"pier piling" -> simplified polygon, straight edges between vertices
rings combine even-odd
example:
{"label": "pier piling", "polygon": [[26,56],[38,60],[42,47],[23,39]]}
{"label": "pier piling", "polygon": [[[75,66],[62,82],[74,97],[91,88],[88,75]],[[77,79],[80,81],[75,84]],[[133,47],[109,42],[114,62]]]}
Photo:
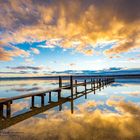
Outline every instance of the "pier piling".
{"label": "pier piling", "polygon": [[85,99],[87,99],[87,81],[85,79],[84,83],[85,87]]}
{"label": "pier piling", "polygon": [[71,93],[71,98],[73,98],[73,76],[70,76],[70,81]]}
{"label": "pier piling", "polygon": [[[41,107],[44,107],[45,105],[45,95],[49,94],[48,95],[48,101],[49,105],[58,103],[60,101],[65,100],[62,96],[61,94],[62,90],[70,90],[70,96],[66,97],[66,98],[70,100],[72,109],[71,111],[73,114],[73,100],[78,97],[85,96],[85,99],[87,99],[87,94],[93,91],[95,95],[96,90],[103,88],[108,85],[114,82],[115,81],[114,78],[103,77],[93,78],[95,79],[91,78],[91,79],[87,81],[88,80],[84,78],[84,81],[82,82],[78,82],[76,79],[74,84],[73,82],[73,76],[70,76],[70,84],[68,85],[63,86],[62,83],[62,78],[63,77],[59,76],[59,87],[57,88],[52,89],[48,90],[42,92],[32,93],[27,94],[13,97],[4,99],[0,101],[0,118],[5,118],[3,117],[10,118],[11,116],[11,106],[13,101],[16,100],[25,98],[30,97],[31,99],[31,108],[32,110],[35,106],[35,98],[36,96],[40,97],[41,105]],[[52,101],[52,93],[55,92],[58,94],[58,101],[56,102]],[[82,86],[84,87],[84,90],[79,92],[78,91],[78,87],[79,87]],[[6,105],[6,116],[4,116],[4,105]],[[60,103],[59,108],[60,111],[62,109],[62,105]],[[91,87],[89,88],[88,89],[88,84]]]}

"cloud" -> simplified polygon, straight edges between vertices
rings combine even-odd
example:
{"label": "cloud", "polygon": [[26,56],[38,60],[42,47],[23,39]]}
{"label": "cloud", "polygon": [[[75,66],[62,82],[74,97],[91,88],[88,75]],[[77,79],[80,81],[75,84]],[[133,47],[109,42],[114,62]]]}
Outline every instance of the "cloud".
{"label": "cloud", "polygon": [[[52,48],[58,45],[64,49],[68,48],[72,48],[79,52],[89,55],[93,55],[94,48],[99,46],[96,44],[101,44],[105,42],[115,41],[116,43],[109,49],[104,51],[105,54],[110,56],[111,55],[118,54],[130,51],[135,48],[139,48],[140,44],[139,36],[140,30],[139,23],[140,25],[140,11],[139,13],[140,1],[138,0],[107,0],[109,1],[101,0],[100,1],[94,0],[80,0],[82,1],[76,0],[67,1],[65,0],[51,0],[53,1],[45,0],[47,1],[39,0],[41,1],[33,0],[18,1],[16,0],[11,0],[7,1],[0,1],[0,17],[1,21],[0,24],[0,28],[3,32],[1,38],[2,41],[7,44],[12,43],[35,42],[46,41],[46,45],[40,47],[48,48]],[[75,42],[80,42],[76,45]],[[7,61],[10,59],[6,59]]]}
{"label": "cloud", "polygon": [[68,65],[72,67],[75,66],[77,65],[74,63],[71,63]]}
{"label": "cloud", "polygon": [[127,52],[133,49],[138,48],[139,48],[140,44],[140,40],[139,39],[140,35],[137,34],[140,33],[140,32],[135,32],[133,33],[132,33],[130,37],[126,38],[128,39],[124,41],[121,41],[123,42],[119,44],[114,46],[114,47],[110,49],[105,51],[104,53],[108,55],[120,54],[121,53]]}
{"label": "cloud", "polygon": [[[123,140],[127,139],[132,140],[139,139],[140,137],[140,129],[139,125],[140,121],[139,117],[140,113],[140,107],[130,102],[121,102],[120,104],[119,100],[114,106],[116,108],[120,108],[121,114],[109,112],[107,111],[102,111],[98,109],[94,111],[87,111],[87,108],[92,107],[93,109],[96,105],[96,103],[91,101],[86,104],[85,103],[82,107],[81,105],[79,110],[74,112],[74,114],[70,114],[70,110],[65,110],[61,112],[49,111],[43,113],[41,114],[45,117],[33,117],[16,125],[13,126],[15,127],[11,127],[7,130],[14,132],[12,131],[24,132],[24,134],[19,135],[19,137],[15,137],[15,139],[19,139],[20,136],[23,139],[28,139],[26,138],[33,139],[61,139],[65,140],[74,139],[79,139],[83,140],[87,139],[102,140],[102,139],[107,140],[111,140],[113,139],[118,140],[122,139]],[[10,139],[9,135],[8,137],[7,135],[6,140]],[[15,107],[17,107],[21,108],[22,107],[18,105]],[[21,105],[23,104],[22,102]],[[25,107],[26,109],[26,104]],[[63,129],[63,134],[62,132]]]}
{"label": "cloud", "polygon": [[38,47],[43,48],[55,48],[55,46],[51,45],[38,45]]}
{"label": "cloud", "polygon": [[30,64],[34,64],[33,58],[26,58],[25,60],[25,64],[32,65]]}
{"label": "cloud", "polygon": [[12,106],[12,115],[16,113],[20,110],[27,109],[29,106],[29,99],[25,99],[24,101],[21,101],[17,103],[13,103]]}
{"label": "cloud", "polygon": [[46,41],[45,45],[38,45],[38,47],[43,48],[54,48],[58,46],[59,45],[61,45],[59,44],[63,41],[62,40],[58,38],[53,38],[55,39],[50,39]]}
{"label": "cloud", "polygon": [[116,107],[114,108],[120,112],[120,113],[132,115],[134,117],[136,117],[140,115],[140,109],[139,105],[136,104],[129,101],[130,102],[125,102],[124,99],[118,100],[119,101],[110,99],[107,101],[107,105],[114,107]]}
{"label": "cloud", "polygon": [[93,50],[89,49],[87,50],[85,50],[84,53],[85,54],[89,56],[92,56],[93,54]]}
{"label": "cloud", "polygon": [[12,60],[13,57],[21,56],[25,57],[29,57],[30,54],[28,54],[30,53],[23,50],[13,46],[11,46],[9,47],[13,50],[8,50],[8,51],[4,49],[4,48],[0,46],[0,61],[8,61]]}
{"label": "cloud", "polygon": [[27,74],[29,72],[25,71],[13,72],[6,72],[2,71],[4,72],[0,72],[0,74]]}
{"label": "cloud", "polygon": [[140,96],[140,92],[138,91],[134,91],[130,92],[122,92],[122,94],[127,94],[133,96]]}
{"label": "cloud", "polygon": [[7,67],[8,69],[17,70],[42,70],[44,68],[42,67],[27,66],[19,66],[17,67]]}
{"label": "cloud", "polygon": [[40,54],[40,51],[36,48],[31,48],[32,52],[35,54]]}
{"label": "cloud", "polygon": [[37,87],[27,88],[23,88],[19,87],[21,88],[13,88],[10,90],[20,92],[27,92],[25,93],[34,91],[36,92],[38,91],[42,91],[45,90],[41,87]]}

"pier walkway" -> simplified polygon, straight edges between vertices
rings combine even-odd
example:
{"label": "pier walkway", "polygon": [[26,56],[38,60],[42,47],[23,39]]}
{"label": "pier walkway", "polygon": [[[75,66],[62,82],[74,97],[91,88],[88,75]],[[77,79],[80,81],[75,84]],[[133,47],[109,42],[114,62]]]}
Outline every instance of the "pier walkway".
{"label": "pier walkway", "polygon": [[[80,96],[85,96],[85,100],[87,98],[87,94],[91,92],[93,92],[95,95],[96,90],[103,88],[108,85],[114,82],[114,78],[110,78],[106,77],[102,78],[93,78],[83,79],[85,80],[81,82],[81,79],[79,83],[79,81],[73,78],[73,76],[70,76],[68,85],[63,85],[63,80],[61,76],[59,76],[58,79],[59,83],[59,87],[39,92],[33,93],[29,93],[24,95],[16,96],[8,98],[3,98],[5,99],[0,100],[0,129],[2,129],[12,125],[16,123],[26,119],[32,116],[40,113],[54,107],[59,106],[59,110],[63,109],[62,108],[62,104],[63,104],[66,102],[71,102],[71,113],[73,113],[73,101],[76,99],[82,97]],[[18,115],[13,117],[11,115],[11,108],[13,101],[21,99],[25,99],[23,98],[31,98],[31,106],[30,108],[31,110],[23,114]],[[36,107],[35,104],[35,97],[40,97],[41,107]],[[62,97],[62,96],[61,92],[64,90],[68,90],[70,91],[70,95],[66,97]],[[57,93],[57,101],[52,101],[52,95],[53,93]],[[48,95],[48,103],[49,104],[45,105],[45,96]],[[84,90],[82,91],[78,91],[78,87],[80,87],[83,86],[84,88]],[[4,106],[6,106],[6,111],[5,109],[6,115],[4,112]],[[90,85],[90,89],[89,87]]]}

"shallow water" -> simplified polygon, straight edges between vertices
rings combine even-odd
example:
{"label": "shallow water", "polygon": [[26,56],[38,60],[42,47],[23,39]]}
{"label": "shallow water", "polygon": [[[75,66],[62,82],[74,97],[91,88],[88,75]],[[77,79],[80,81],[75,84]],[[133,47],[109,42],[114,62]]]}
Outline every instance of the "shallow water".
{"label": "shallow water", "polygon": [[[65,140],[69,139],[98,140],[109,140],[113,139],[118,140],[139,140],[140,138],[140,80],[136,79],[129,79],[125,80],[118,80],[114,83],[108,86],[101,90],[102,91],[97,90],[95,95],[93,91],[87,95],[87,99],[83,96],[74,100],[73,102],[67,102],[63,104],[40,113],[22,121],[8,128],[1,131],[0,135],[0,139],[37,139],[60,139]],[[23,80],[18,81],[6,81],[0,82],[0,98],[10,97],[18,95],[25,94],[29,92],[35,92],[43,90],[50,88],[58,87],[58,81],[56,80],[51,81],[41,80]],[[12,117],[13,117],[25,112],[30,111],[30,100],[30,98],[14,101],[12,105]],[[40,107],[40,100],[38,96],[35,101],[36,106]],[[69,95],[69,91],[62,91],[62,96],[65,97]],[[54,93],[52,96],[53,101],[57,101],[57,95]],[[48,96],[45,96],[45,105],[48,101]],[[77,89],[82,91],[82,88]],[[61,111],[58,110],[62,107]]]}

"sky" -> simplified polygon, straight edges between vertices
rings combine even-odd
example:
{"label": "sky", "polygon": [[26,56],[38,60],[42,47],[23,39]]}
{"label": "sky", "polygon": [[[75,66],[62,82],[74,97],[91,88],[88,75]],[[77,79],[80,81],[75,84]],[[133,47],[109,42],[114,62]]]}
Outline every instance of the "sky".
{"label": "sky", "polygon": [[81,70],[97,70],[108,69],[116,67],[120,67],[126,69],[139,69],[140,67],[140,11],[139,13],[140,1],[138,0],[58,0],[0,0],[0,76],[4,76],[11,75],[9,76],[34,75],[42,75],[46,73],[50,74],[52,71]]}

